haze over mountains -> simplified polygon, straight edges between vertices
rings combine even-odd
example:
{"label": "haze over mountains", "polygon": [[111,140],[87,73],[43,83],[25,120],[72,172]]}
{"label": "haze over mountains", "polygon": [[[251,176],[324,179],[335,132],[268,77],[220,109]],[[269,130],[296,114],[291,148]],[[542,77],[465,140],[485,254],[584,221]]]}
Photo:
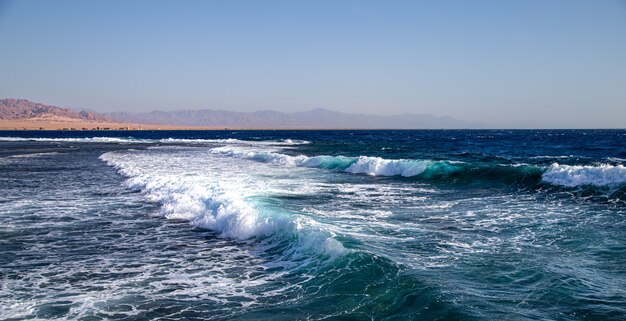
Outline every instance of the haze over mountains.
{"label": "haze over mountains", "polygon": [[320,108],[302,112],[287,113],[268,110],[247,113],[221,110],[211,110],[207,109],[197,110],[159,111],[140,113],[117,112],[109,113],[101,113],[82,111],[75,111],[71,109],[42,104],[23,99],[6,98],[0,100],[0,119],[7,120],[46,120],[51,119],[78,120],[96,122],[109,122],[143,124],[204,127],[219,128],[249,128],[253,129],[270,128],[318,128],[323,129],[338,128],[387,129],[460,128],[472,128],[487,127],[480,124],[467,122],[450,117],[441,117],[425,114],[407,114],[390,116],[343,113]]}
{"label": "haze over mountains", "polygon": [[348,114],[320,108],[308,111],[288,113],[268,110],[246,113],[221,110],[189,110],[167,111],[156,111],[144,113],[108,113],[107,116],[125,122],[172,125],[244,128],[352,128],[379,129],[383,128],[396,129],[443,128],[475,128],[479,125],[448,117],[440,117],[424,114],[408,114],[389,116],[357,114]]}

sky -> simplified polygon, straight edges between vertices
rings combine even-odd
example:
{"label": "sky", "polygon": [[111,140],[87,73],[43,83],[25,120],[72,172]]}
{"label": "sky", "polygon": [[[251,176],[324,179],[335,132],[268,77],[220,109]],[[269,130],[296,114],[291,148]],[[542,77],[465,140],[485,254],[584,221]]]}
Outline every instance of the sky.
{"label": "sky", "polygon": [[350,1],[245,1],[241,0],[217,1],[24,0],[14,1],[0,0],[0,98],[22,98],[53,105],[104,111],[141,111],[209,108],[237,111],[275,110],[288,112],[322,108],[350,113],[383,114],[425,113],[493,124],[540,124],[571,127],[626,127],[626,1],[606,0],[417,1]]}

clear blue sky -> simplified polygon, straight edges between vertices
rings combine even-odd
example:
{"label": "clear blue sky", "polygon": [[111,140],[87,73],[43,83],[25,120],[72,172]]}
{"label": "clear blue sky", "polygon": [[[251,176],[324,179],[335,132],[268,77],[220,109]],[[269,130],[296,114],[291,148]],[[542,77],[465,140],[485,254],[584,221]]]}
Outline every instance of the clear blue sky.
{"label": "clear blue sky", "polygon": [[130,111],[213,108],[243,111],[266,109],[297,111],[320,107],[341,111],[376,114],[429,113],[492,123],[539,121],[586,127],[626,127],[626,2],[606,0],[418,1],[109,1],[84,0],[67,1],[0,1],[0,97],[25,98],[45,103],[104,111],[123,110]]}

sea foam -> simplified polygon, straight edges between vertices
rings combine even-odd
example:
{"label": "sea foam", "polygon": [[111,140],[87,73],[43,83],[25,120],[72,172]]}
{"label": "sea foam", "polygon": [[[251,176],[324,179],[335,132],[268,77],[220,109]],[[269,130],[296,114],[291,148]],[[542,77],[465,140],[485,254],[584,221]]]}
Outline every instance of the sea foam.
{"label": "sea foam", "polygon": [[50,142],[66,142],[89,143],[117,143],[121,144],[134,143],[138,143],[153,144],[157,143],[172,144],[223,144],[246,145],[277,146],[287,146],[307,144],[310,142],[303,140],[293,140],[289,139],[281,140],[267,140],[263,141],[251,140],[242,140],[233,138],[217,139],[183,139],[175,138],[153,139],[148,139],[128,137],[93,137],[71,138],[53,138],[37,137],[33,138],[21,137],[0,137],[0,141],[12,141],[16,142],[27,141]]}
{"label": "sea foam", "polygon": [[365,174],[373,176],[399,176],[410,177],[419,175],[423,173],[431,166],[447,162],[437,162],[428,160],[386,159],[378,157],[362,156],[357,157],[337,156],[322,155],[316,156],[310,156],[301,155],[293,156],[275,152],[253,150],[249,150],[228,146],[210,149],[212,154],[251,160],[267,163],[279,165],[320,168],[327,169],[338,170],[354,174]]}
{"label": "sea foam", "polygon": [[13,137],[0,137],[0,141],[13,141],[17,142],[24,141],[52,142],[73,142],[96,143],[153,143],[157,140],[143,139],[124,138],[112,137],[96,137],[74,138],[35,138]]}
{"label": "sea foam", "polygon": [[416,176],[423,173],[432,162],[425,160],[406,160],[402,159],[398,160],[390,160],[377,157],[360,156],[355,162],[345,169],[346,172],[353,173],[361,173],[374,176],[400,176],[409,177]]}
{"label": "sea foam", "polygon": [[579,166],[561,165],[557,163],[553,163],[542,175],[542,180],[550,184],[571,187],[588,185],[601,186],[617,186],[626,184],[626,168],[622,165],[612,165],[604,164],[596,166]]}
{"label": "sea foam", "polygon": [[193,226],[213,231],[222,237],[240,240],[255,238],[263,239],[271,244],[282,243],[288,239],[290,245],[283,251],[291,256],[314,252],[334,257],[348,252],[322,225],[306,217],[292,214],[280,213],[265,207],[255,200],[263,198],[257,193],[261,188],[249,185],[257,180],[247,171],[239,171],[218,160],[212,162],[197,155],[180,155],[185,153],[171,153],[155,150],[107,152],[99,158],[117,169],[120,173],[128,178],[126,184],[128,188],[142,191],[148,199],[161,204],[161,215],[167,218],[188,221]]}

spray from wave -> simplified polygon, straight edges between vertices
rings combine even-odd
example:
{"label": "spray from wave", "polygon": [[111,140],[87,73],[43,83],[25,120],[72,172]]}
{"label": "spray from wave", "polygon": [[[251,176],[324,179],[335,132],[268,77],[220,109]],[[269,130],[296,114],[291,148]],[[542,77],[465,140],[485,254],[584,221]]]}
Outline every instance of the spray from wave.
{"label": "spray from wave", "polygon": [[354,174],[366,174],[372,176],[391,176],[414,177],[421,180],[438,181],[436,180],[463,182],[482,181],[529,182],[535,184],[542,182],[557,186],[570,187],[591,185],[596,186],[617,186],[626,184],[626,168],[622,165],[576,166],[553,164],[547,168],[533,165],[521,164],[471,164],[454,161],[417,160],[405,159],[385,159],[380,157],[362,156],[355,157],[320,155],[316,156],[310,156],[300,155],[294,156],[268,151],[249,150],[228,146],[210,149],[212,154],[286,166],[309,167],[336,170]]}
{"label": "spray from wave", "polygon": [[213,231],[222,237],[240,240],[257,239],[270,247],[275,247],[279,244],[283,244],[282,254],[291,258],[315,255],[322,255],[326,257],[335,257],[348,252],[338,240],[319,223],[307,217],[277,212],[250,201],[256,198],[254,189],[241,182],[254,180],[249,177],[236,177],[242,173],[234,173],[229,181],[226,176],[206,175],[202,164],[191,164],[200,159],[191,157],[177,162],[168,154],[153,150],[135,151],[128,150],[104,153],[99,158],[128,178],[126,184],[129,188],[142,191],[148,199],[161,204],[161,215],[169,219],[186,220],[193,226]]}
{"label": "spray from wave", "polygon": [[127,137],[91,137],[69,138],[48,138],[6,137],[0,137],[0,141],[15,142],[37,141],[38,142],[64,142],[87,143],[116,143],[120,144],[137,143],[153,144],[157,143],[170,144],[224,144],[247,145],[276,146],[287,146],[309,144],[310,142],[303,140],[293,140],[289,139],[279,140],[267,140],[263,141],[251,140],[241,140],[232,138],[218,139],[193,139],[189,138],[181,139],[176,138],[150,139]]}
{"label": "spray from wave", "polygon": [[528,177],[538,178],[542,171],[532,166],[526,166],[518,168],[510,166],[478,166],[456,161],[417,160],[407,159],[385,159],[380,157],[364,156],[353,157],[324,155],[316,156],[308,156],[302,155],[292,156],[275,152],[259,151],[253,151],[234,147],[226,146],[211,149],[210,153],[222,156],[239,158],[278,165],[320,168],[340,171],[353,174],[364,174],[372,176],[398,176],[429,181],[470,181],[478,179],[489,180],[522,180]]}
{"label": "spray from wave", "polygon": [[604,164],[596,166],[579,166],[561,165],[557,163],[553,163],[542,176],[543,180],[551,184],[572,187],[589,185],[598,186],[618,186],[626,184],[626,168],[622,165],[612,165]]}
{"label": "spray from wave", "polygon": [[250,151],[226,146],[211,149],[211,153],[223,156],[233,157],[280,165],[304,167],[310,167],[335,170],[339,170],[354,174],[365,174],[373,176],[399,176],[410,177],[419,175],[423,173],[430,167],[446,164],[453,164],[450,162],[440,162],[425,160],[390,160],[377,157],[364,156],[354,157],[321,155],[308,157],[304,155],[292,156],[275,152],[259,151]]}
{"label": "spray from wave", "polygon": [[152,143],[157,142],[157,140],[143,139],[124,138],[110,137],[96,137],[74,138],[36,138],[14,137],[0,137],[0,141],[15,142],[25,142],[29,141],[44,142],[70,142],[93,143]]}

